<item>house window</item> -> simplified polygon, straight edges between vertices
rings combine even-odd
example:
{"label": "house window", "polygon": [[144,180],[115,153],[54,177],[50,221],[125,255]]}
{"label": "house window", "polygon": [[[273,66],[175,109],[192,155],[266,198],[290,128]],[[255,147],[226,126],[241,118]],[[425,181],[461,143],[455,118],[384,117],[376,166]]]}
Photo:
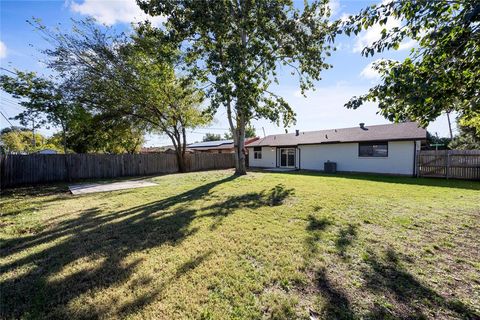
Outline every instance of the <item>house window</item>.
{"label": "house window", "polygon": [[254,147],[254,159],[262,159],[262,148],[260,147]]}
{"label": "house window", "polygon": [[388,157],[388,142],[367,142],[365,143],[359,143],[359,157]]}

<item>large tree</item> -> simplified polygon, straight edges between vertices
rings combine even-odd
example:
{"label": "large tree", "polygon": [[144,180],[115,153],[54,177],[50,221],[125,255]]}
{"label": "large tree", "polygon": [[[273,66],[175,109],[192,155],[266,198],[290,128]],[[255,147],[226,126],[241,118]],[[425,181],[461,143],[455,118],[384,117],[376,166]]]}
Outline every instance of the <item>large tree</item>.
{"label": "large tree", "polygon": [[218,141],[222,140],[222,138],[220,134],[211,133],[207,133],[203,136],[202,141],[205,142],[214,141]]}
{"label": "large tree", "polygon": [[47,138],[40,134],[29,130],[25,128],[15,128],[12,130],[3,130],[0,134],[0,140],[2,147],[6,152],[13,153],[32,153],[44,149],[51,149],[59,151],[62,150],[62,144],[58,144],[54,140]]}
{"label": "large tree", "polygon": [[450,143],[448,148],[455,149],[464,149],[468,150],[471,149],[475,149],[480,150],[480,132],[472,125],[464,125],[460,119],[457,123],[457,127],[458,133]]}
{"label": "large tree", "polygon": [[[85,113],[80,121],[76,121],[70,125],[68,134],[66,136],[67,144],[72,151],[79,153],[111,153],[115,154],[128,153],[138,153],[145,140],[145,129],[142,123],[131,117],[120,117],[106,113],[99,113],[93,114],[89,113]],[[55,139],[63,133],[60,132],[51,137]]]}
{"label": "large tree", "polygon": [[339,32],[344,31],[348,34],[356,34],[377,24],[385,26],[390,19],[397,19],[401,26],[382,30],[380,39],[362,50],[362,54],[368,57],[392,48],[397,49],[403,41],[410,39],[417,42],[409,57],[403,61],[382,60],[375,66],[382,78],[382,82],[372,88],[365,95],[353,98],[345,105],[349,108],[357,108],[367,101],[375,101],[379,103],[380,113],[392,121],[415,120],[425,126],[443,113],[458,112],[467,119],[478,119],[480,104],[480,3],[476,0],[391,0],[365,8],[359,14],[350,17]]}
{"label": "large tree", "polygon": [[164,15],[167,19],[165,32],[157,32],[162,40],[179,47],[183,53],[185,68],[189,75],[208,84],[207,93],[211,102],[211,110],[215,111],[221,106],[225,107],[230,128],[233,134],[236,162],[236,174],[246,174],[244,146],[246,124],[253,118],[266,118],[278,124],[282,121],[285,127],[294,121],[295,113],[284,99],[270,90],[271,82],[278,83],[277,70],[281,65],[288,67],[299,78],[302,91],[313,87],[315,80],[319,80],[321,71],[329,67],[324,61],[330,49],[329,41],[334,37],[330,33],[332,28],[328,19],[329,11],[327,0],[304,3],[299,10],[291,0],[266,1],[236,0],[217,1],[197,0],[136,0],[143,10],[153,16]]}
{"label": "large tree", "polygon": [[[53,126],[61,129],[55,136],[55,142],[61,145],[64,153],[71,151],[82,153],[91,152],[122,153],[136,153],[144,140],[145,131],[143,126],[133,119],[109,114],[104,112],[97,112],[93,114],[82,106],[71,97],[77,95],[78,91],[73,94],[68,82],[55,82],[50,79],[38,76],[35,72],[24,72],[16,70],[16,76],[0,75],[0,88],[19,100],[19,104],[25,109],[13,118],[23,125],[34,129]],[[32,139],[34,149],[38,139]],[[19,151],[30,151],[25,149]],[[32,131],[32,136],[36,134]]]}
{"label": "large tree", "polygon": [[20,100],[19,104],[26,109],[14,117],[15,120],[19,120],[22,125],[29,126],[33,122],[33,130],[42,126],[46,126],[51,125],[60,127],[63,137],[62,142],[64,153],[67,153],[67,149],[66,136],[68,132],[68,125],[75,117],[79,109],[67,101],[64,90],[61,85],[49,79],[39,76],[33,72],[24,72],[16,70],[16,76],[0,75],[0,88],[14,97]]}
{"label": "large tree", "polygon": [[82,105],[96,112],[104,112],[119,119],[131,118],[143,124],[145,130],[167,135],[172,141],[175,148],[180,172],[185,170],[186,130],[207,123],[211,117],[202,113],[201,105],[204,98],[203,93],[196,88],[193,82],[185,78],[177,77],[174,65],[177,55],[176,49],[170,45],[159,42],[157,38],[152,36],[153,30],[148,24],[139,29],[135,29],[132,35],[117,34],[110,28],[98,26],[92,18],[84,21],[77,21],[71,33],[63,33],[37,26],[54,47],[45,51],[49,58],[47,65],[69,80],[68,85],[76,100]]}

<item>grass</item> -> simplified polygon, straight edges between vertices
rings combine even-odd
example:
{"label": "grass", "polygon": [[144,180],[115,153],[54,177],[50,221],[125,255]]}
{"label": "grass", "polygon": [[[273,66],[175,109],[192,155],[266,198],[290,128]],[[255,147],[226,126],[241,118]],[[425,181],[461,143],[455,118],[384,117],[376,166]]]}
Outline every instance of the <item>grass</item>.
{"label": "grass", "polygon": [[11,190],[2,195],[0,222],[1,249],[0,254],[0,318],[44,319],[49,318],[80,319],[92,318],[223,319],[476,319],[480,318],[480,183],[472,182],[355,175],[325,175],[310,173],[250,173],[246,176],[234,178],[230,170],[170,175],[151,178],[159,186],[77,196],[67,194],[65,184]]}

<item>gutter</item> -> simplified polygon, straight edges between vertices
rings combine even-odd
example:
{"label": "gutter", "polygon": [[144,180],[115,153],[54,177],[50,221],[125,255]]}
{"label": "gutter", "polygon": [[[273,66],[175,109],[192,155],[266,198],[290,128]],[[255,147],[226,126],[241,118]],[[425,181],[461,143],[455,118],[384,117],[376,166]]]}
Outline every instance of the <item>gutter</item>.
{"label": "gutter", "polygon": [[319,142],[305,143],[301,143],[290,145],[281,145],[261,144],[251,145],[245,146],[249,148],[258,147],[279,147],[283,148],[294,147],[310,145],[316,145],[339,144],[353,143],[374,142],[383,142],[387,141],[388,142],[393,141],[397,142],[398,141],[415,141],[419,140],[421,141],[426,139],[422,137],[423,138],[416,138],[394,139],[383,139],[367,140],[363,140],[341,141],[337,141]]}

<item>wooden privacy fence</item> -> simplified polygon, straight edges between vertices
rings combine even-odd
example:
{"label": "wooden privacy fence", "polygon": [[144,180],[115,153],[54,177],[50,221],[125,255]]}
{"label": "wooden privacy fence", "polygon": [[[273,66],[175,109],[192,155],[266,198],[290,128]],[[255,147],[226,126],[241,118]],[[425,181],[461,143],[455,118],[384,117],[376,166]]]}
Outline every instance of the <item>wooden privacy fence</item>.
{"label": "wooden privacy fence", "polygon": [[[157,174],[178,172],[177,160],[175,154],[160,153],[156,154],[127,154],[115,155],[93,154],[44,155],[37,154],[25,155],[9,155],[0,157],[0,182],[2,188],[40,183],[64,181],[73,181],[83,179],[111,178],[129,176],[141,176]],[[234,167],[234,154],[222,154],[197,153],[193,154],[186,154],[187,160],[187,171],[197,171],[215,169],[225,169]]]}
{"label": "wooden privacy fence", "polygon": [[463,179],[480,180],[480,150],[441,150],[437,151],[431,150],[423,150],[418,153],[417,163],[418,175],[422,177],[430,177],[453,178]]}

